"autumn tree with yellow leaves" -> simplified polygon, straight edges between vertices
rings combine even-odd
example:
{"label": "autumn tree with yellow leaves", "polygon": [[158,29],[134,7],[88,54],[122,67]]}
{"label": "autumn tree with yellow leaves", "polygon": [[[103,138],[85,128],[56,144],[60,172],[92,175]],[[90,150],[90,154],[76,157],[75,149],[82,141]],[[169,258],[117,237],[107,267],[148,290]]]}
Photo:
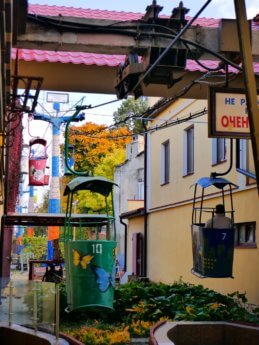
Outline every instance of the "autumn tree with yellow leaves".
{"label": "autumn tree with yellow leaves", "polygon": [[114,128],[108,128],[104,125],[99,125],[91,122],[87,122],[81,126],[71,126],[69,130],[69,144],[74,145],[75,157],[74,155],[75,165],[75,171],[79,171],[84,172],[88,175],[94,175],[94,170],[100,163],[107,154],[111,154],[118,149],[125,149],[127,143],[131,142],[130,132],[126,127]]}
{"label": "autumn tree with yellow leaves", "polygon": [[[74,146],[74,162],[75,160],[74,170],[82,172],[90,176],[102,176],[107,178],[113,180],[115,166],[120,164],[126,159],[126,144],[131,141],[131,135],[130,130],[124,127],[116,128],[108,128],[104,125],[100,125],[88,122],[80,126],[71,126],[69,129],[69,144]],[[102,196],[88,191],[80,191],[78,195],[77,211],[81,213],[90,213],[94,212],[101,213],[105,212],[105,203]],[[63,177],[62,186],[63,189],[70,180],[76,176],[76,175],[69,177]],[[62,208],[65,212],[66,203],[66,199],[63,198],[62,203]]]}

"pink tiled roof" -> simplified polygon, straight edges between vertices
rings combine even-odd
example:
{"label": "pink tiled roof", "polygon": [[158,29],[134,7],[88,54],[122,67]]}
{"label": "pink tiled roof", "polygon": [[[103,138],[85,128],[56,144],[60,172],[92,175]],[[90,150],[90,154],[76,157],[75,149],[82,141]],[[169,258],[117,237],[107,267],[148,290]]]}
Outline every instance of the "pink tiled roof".
{"label": "pink tiled roof", "polygon": [[[187,64],[186,69],[188,71],[198,71],[205,72],[206,70],[205,68],[201,67],[198,63],[193,60],[187,60]],[[204,60],[199,60],[203,65],[209,68],[213,68],[212,69],[217,67],[219,62],[218,61]],[[259,73],[259,63],[254,63],[253,65],[255,74],[256,73]],[[238,72],[238,70],[231,66],[229,66],[229,72]]]}
{"label": "pink tiled roof", "polygon": [[[74,17],[85,18],[114,20],[117,21],[126,21],[139,20],[145,13],[141,13],[118,11],[113,11],[94,9],[87,9],[71,7],[59,6],[54,6],[33,4],[29,4],[28,11],[31,14],[35,14],[45,16],[57,16],[61,15],[65,17],[67,16]],[[199,25],[203,27],[218,27],[220,19],[212,18],[207,18],[201,17],[196,19],[193,25]],[[252,26],[255,30],[259,29],[259,22],[255,20],[252,21]],[[167,18],[167,15],[161,15],[160,18]],[[191,18],[186,15],[186,19],[188,20]]]}
{"label": "pink tiled roof", "polygon": [[[46,16],[57,16],[62,15],[62,16],[86,18],[102,19],[106,19],[120,21],[126,21],[139,20],[145,13],[139,13],[119,11],[113,11],[94,9],[87,9],[71,7],[59,6],[40,5],[34,4],[29,4],[29,8],[28,11],[30,14],[34,14]],[[198,18],[195,22],[195,24],[199,24],[200,26],[211,27],[217,27],[219,23],[219,19],[209,18]],[[161,15],[162,19],[169,16]],[[191,19],[187,15],[186,19]]]}
{"label": "pink tiled roof", "polygon": [[[115,67],[125,60],[125,55],[113,55],[89,53],[77,52],[71,52],[55,51],[19,49],[18,52],[18,56],[19,60],[56,63],[54,62],[104,66]],[[41,5],[29,4],[29,13],[33,14],[49,16],[57,16],[59,15],[86,18],[109,19],[122,21],[139,20],[144,14],[129,12],[120,12],[114,11],[86,9],[70,7]],[[195,23],[205,27],[217,27],[219,23],[219,19],[209,18],[198,18]],[[192,60],[188,60],[187,63],[186,70],[191,71],[207,71]],[[213,68],[217,67],[218,62],[214,61],[202,61],[203,65]],[[259,73],[259,63],[255,63],[254,68],[256,73]],[[16,55],[16,49],[12,48],[12,58],[15,59]]]}
{"label": "pink tiled roof", "polygon": [[[115,67],[119,66],[120,63],[124,62],[125,56],[123,55],[110,55],[104,54],[86,53],[76,52],[50,51],[40,50],[18,49],[18,59],[26,61],[47,62],[53,63],[57,62],[64,63],[91,65]],[[207,70],[203,68],[193,60],[188,60],[186,68],[187,71],[199,71],[203,72]],[[205,60],[199,62],[210,68],[216,68],[218,64],[218,61]],[[259,63],[254,63],[254,71],[259,74]],[[12,59],[16,58],[17,49],[13,47],[12,52]],[[230,71],[236,71],[234,68],[230,67]]]}
{"label": "pink tiled roof", "polygon": [[[41,50],[23,49],[18,48],[18,59],[26,61],[47,62],[53,63],[57,62],[89,65],[106,66],[112,67],[117,66],[124,61],[125,57],[124,55],[118,55],[98,54],[92,53],[74,52],[52,51]],[[15,59],[17,50],[16,48],[12,48],[12,59]]]}
{"label": "pink tiled roof", "polygon": [[29,4],[29,8],[28,11],[30,14],[34,14],[48,16],[60,16],[58,15],[73,17],[88,18],[103,19],[118,20],[123,21],[132,20],[136,20],[140,19],[143,15],[142,13],[124,12],[113,11],[94,9],[87,9],[70,7],[60,6],[53,6],[45,5]]}

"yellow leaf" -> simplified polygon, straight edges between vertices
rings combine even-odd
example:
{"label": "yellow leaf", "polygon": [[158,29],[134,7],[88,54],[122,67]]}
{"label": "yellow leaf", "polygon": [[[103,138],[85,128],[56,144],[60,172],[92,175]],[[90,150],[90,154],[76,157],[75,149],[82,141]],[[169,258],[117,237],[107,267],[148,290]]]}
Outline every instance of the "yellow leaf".
{"label": "yellow leaf", "polygon": [[214,310],[218,308],[219,307],[219,303],[217,302],[214,303],[210,305],[210,309],[213,309]]}
{"label": "yellow leaf", "polygon": [[193,308],[189,306],[186,307],[186,312],[189,314],[191,314],[193,310]]}

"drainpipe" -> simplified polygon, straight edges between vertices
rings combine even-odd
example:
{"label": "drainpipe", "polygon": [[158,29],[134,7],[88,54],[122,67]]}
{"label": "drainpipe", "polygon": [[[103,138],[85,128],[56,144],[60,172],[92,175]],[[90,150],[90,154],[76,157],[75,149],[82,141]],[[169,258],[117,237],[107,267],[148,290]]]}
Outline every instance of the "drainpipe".
{"label": "drainpipe", "polygon": [[[146,277],[147,275],[147,228],[148,222],[147,203],[147,163],[148,143],[148,135],[147,132],[144,136],[144,240],[143,247],[144,245],[143,252],[143,276]],[[144,126],[145,128],[146,131],[146,126]]]}
{"label": "drainpipe", "polygon": [[123,221],[121,217],[120,218],[120,223],[124,226],[125,230],[124,239],[124,272],[127,272],[127,242],[128,228],[127,224],[124,222]]}

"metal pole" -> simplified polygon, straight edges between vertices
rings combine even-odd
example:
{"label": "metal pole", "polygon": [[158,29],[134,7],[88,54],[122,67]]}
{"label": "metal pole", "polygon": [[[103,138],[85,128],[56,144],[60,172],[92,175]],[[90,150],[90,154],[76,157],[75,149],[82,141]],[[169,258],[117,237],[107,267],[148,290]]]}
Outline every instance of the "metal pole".
{"label": "metal pole", "polygon": [[[62,122],[62,118],[58,118],[59,104],[57,102],[56,107],[57,112],[56,117],[51,119],[52,127],[52,155],[51,174],[49,200],[48,209],[48,213],[53,213],[55,214],[60,213],[60,192],[59,169],[60,145],[60,126]],[[53,242],[52,240],[48,240],[48,259],[52,261],[55,256],[54,253]]]}
{"label": "metal pole", "polygon": [[255,77],[253,67],[253,63],[251,45],[250,39],[251,40],[248,22],[247,20],[245,0],[234,0],[237,20],[237,25],[239,37],[240,51],[241,51],[245,85],[245,90],[247,102],[247,107],[250,126],[252,145],[254,160],[255,169],[258,192],[259,192],[259,109],[257,103],[257,94]]}
{"label": "metal pole", "polygon": [[56,343],[58,343],[59,335],[59,331],[60,315],[59,317],[60,309],[60,295],[59,284],[56,284],[56,312],[55,314],[56,318],[55,325]]}
{"label": "metal pole", "polygon": [[13,312],[12,314],[13,304],[13,285],[12,281],[10,281],[9,292],[9,308],[8,321],[9,327],[11,326],[12,322],[12,316]]}
{"label": "metal pole", "polygon": [[60,133],[60,125],[62,122],[62,118],[54,118],[52,124],[52,162],[51,183],[50,190],[49,203],[48,212],[51,213],[60,213],[60,193],[59,172],[59,168],[60,146],[60,139],[59,141]]}

